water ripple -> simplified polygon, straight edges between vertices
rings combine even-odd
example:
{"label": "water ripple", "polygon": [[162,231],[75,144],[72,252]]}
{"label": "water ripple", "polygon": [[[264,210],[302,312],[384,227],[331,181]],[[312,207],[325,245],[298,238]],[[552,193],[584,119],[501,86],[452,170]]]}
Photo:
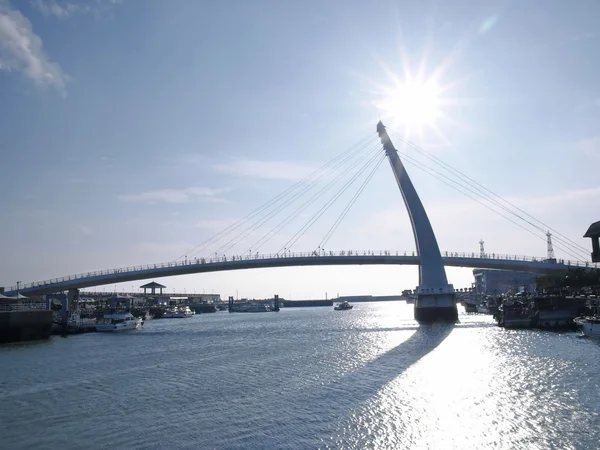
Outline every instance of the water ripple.
{"label": "water ripple", "polygon": [[348,449],[482,449],[579,449],[596,448],[600,437],[600,345],[596,342],[577,338],[577,334],[499,329],[488,316],[462,314],[456,326],[419,327],[412,319],[411,306],[397,303],[359,304],[351,311],[335,312],[330,308],[291,309],[271,314],[207,314],[184,320],[160,320],[147,322],[143,331],[123,334],[94,334],[52,339],[46,343],[0,346],[0,387],[2,448],[183,449],[295,449],[299,448]]}

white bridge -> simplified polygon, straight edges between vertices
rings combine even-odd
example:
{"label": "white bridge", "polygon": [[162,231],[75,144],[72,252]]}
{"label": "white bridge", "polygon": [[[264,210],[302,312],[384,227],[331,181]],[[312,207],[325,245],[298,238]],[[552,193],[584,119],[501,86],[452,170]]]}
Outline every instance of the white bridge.
{"label": "white bridge", "polygon": [[[6,294],[40,295],[68,291],[66,306],[62,311],[63,323],[67,322],[69,305],[77,298],[82,288],[153,278],[221,271],[282,267],[360,265],[419,265],[419,284],[416,289],[415,318],[418,322],[456,321],[458,317],[454,286],[448,283],[445,266],[510,270],[544,274],[576,267],[597,267],[588,262],[555,260],[548,230],[548,258],[538,258],[508,255],[485,254],[482,240],[480,253],[442,253],[424,207],[408,174],[383,124],[379,122],[376,129],[380,142],[374,149],[368,138],[340,155],[253,212],[193,249],[197,253],[206,252],[220,241],[220,246],[210,252],[213,258],[178,259],[171,262],[90,272],[12,287]],[[377,169],[387,157],[410,218],[416,252],[380,251],[353,251],[326,252],[322,250]],[[292,253],[288,251],[334,202],[369,168],[368,176],[318,245],[317,250],[307,253]],[[327,190],[335,186],[346,173],[353,174],[276,254],[259,255],[256,251],[314,202]],[[230,252],[237,252],[235,245],[259,229],[273,217],[307,193],[311,196],[284,219],[252,245],[243,246],[254,250],[240,256],[223,256]],[[524,220],[514,209],[526,214],[508,202],[498,203],[499,196],[490,196],[487,190],[480,189],[467,177],[466,184],[458,184],[468,191],[481,194],[491,204]],[[563,236],[562,243],[576,251],[569,255],[582,254],[583,248]],[[525,220],[539,231],[543,223],[527,215],[541,225]],[[323,186],[319,183],[328,176],[334,177]],[[321,186],[317,192],[310,191],[317,186]],[[499,214],[520,226],[507,216]]]}
{"label": "white bridge", "polygon": [[[266,268],[308,266],[363,265],[421,265],[421,258],[413,252],[382,250],[378,251],[361,251],[349,250],[343,251],[311,252],[278,254],[231,256],[224,256],[212,258],[198,258],[162,263],[89,272],[42,281],[11,287],[5,294],[14,295],[18,292],[25,295],[39,295],[145,279],[210,272]],[[445,252],[441,255],[445,265],[457,267],[498,269],[529,272],[543,274],[564,270],[570,267],[598,267],[598,265],[579,261],[549,261],[541,258],[511,255]]]}

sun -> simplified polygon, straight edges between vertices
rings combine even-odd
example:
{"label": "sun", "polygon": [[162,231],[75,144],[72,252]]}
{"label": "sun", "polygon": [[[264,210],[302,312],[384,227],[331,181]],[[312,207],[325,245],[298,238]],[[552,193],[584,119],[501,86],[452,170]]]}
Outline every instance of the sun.
{"label": "sun", "polygon": [[[455,49],[436,63],[432,65],[427,56],[430,52],[426,50],[419,54],[421,59],[412,63],[404,46],[400,44],[400,62],[392,64],[376,56],[375,61],[379,64],[384,76],[376,78],[366,77],[371,86],[368,103],[377,113],[379,119],[398,131],[406,138],[415,135],[420,139],[433,142],[437,145],[444,145],[449,142],[443,130],[448,127],[462,127],[451,110],[466,105],[470,100],[462,96],[464,82],[471,77],[467,73],[456,79],[448,79],[449,71],[457,54]],[[456,69],[453,76],[460,75],[460,70]]]}
{"label": "sun", "polygon": [[441,91],[439,85],[433,80],[423,82],[414,81],[398,84],[392,88],[385,89],[383,97],[376,105],[381,111],[385,118],[391,120],[393,126],[397,127],[400,126],[411,129],[415,129],[422,131],[424,127],[435,127],[436,120],[442,115],[441,110]]}

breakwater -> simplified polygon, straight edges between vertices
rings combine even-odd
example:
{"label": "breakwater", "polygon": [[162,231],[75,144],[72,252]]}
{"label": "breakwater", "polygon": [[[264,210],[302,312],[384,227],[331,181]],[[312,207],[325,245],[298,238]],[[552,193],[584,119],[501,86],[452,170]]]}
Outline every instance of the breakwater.
{"label": "breakwater", "polygon": [[333,306],[333,300],[283,300],[283,306],[287,308],[292,307],[306,307],[327,306]]}

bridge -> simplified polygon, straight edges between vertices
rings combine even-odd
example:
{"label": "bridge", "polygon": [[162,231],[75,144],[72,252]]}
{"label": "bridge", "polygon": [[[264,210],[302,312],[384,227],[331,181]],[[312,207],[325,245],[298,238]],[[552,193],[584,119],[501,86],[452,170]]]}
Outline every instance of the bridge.
{"label": "bridge", "polygon": [[[485,254],[482,240],[479,254],[441,252],[429,218],[403,163],[384,125],[379,121],[376,129],[379,142],[373,142],[374,136],[366,138],[248,215],[193,249],[194,255],[211,248],[211,258],[204,257],[188,258],[187,254],[171,262],[90,272],[16,286],[9,289],[6,294],[40,295],[68,291],[68,300],[62,312],[66,324],[69,306],[83,288],[152,278],[222,271],[283,267],[359,265],[414,265],[419,267],[419,284],[416,289],[415,318],[421,322],[440,320],[454,321],[458,319],[454,286],[448,283],[445,266],[512,270],[544,274],[576,267],[593,267],[589,261],[578,261],[577,257],[588,252],[558,232],[557,237],[564,252],[575,257],[574,261],[555,260],[549,227],[543,223],[432,155],[428,157],[454,177],[458,177],[459,182],[427,166],[417,164],[410,155],[403,153],[403,157],[451,187],[473,199],[539,238],[540,230],[547,236],[548,253],[546,258]],[[408,213],[412,228],[416,252],[378,251],[324,251],[325,246],[384,159],[388,160]],[[314,251],[293,254],[290,249],[322,215],[364,173],[368,175]],[[317,202],[327,190],[334,188],[348,173],[351,177],[334,194],[276,253],[259,255],[258,250],[312,204]],[[228,255],[228,252],[238,253],[234,247],[258,230],[278,214],[318,186],[319,190],[284,219],[244,251],[244,256]],[[423,153],[419,147],[397,135],[404,145]],[[522,223],[516,222],[507,213],[519,219]]]}
{"label": "bridge", "polygon": [[[374,265],[421,265],[421,257],[414,252],[382,250],[376,251],[370,250],[366,251],[349,250],[343,251],[286,253],[281,255],[273,254],[262,255],[226,256],[215,258],[199,258],[82,273],[68,276],[11,287],[6,295],[40,295],[104,285],[109,285],[138,280],[183,275],[224,271],[267,268],[309,266]],[[549,261],[544,258],[510,255],[444,252],[442,258],[445,266],[496,269],[546,274],[574,267],[597,267],[597,265],[582,261]]]}

